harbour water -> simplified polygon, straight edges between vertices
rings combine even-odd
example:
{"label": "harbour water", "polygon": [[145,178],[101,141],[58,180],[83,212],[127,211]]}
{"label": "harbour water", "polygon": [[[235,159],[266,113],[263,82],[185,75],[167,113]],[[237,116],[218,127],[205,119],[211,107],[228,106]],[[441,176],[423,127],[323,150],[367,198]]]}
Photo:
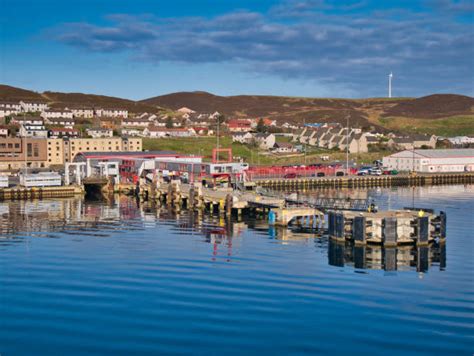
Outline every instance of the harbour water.
{"label": "harbour water", "polygon": [[449,186],[340,191],[323,190],[311,194],[374,198],[381,209],[414,206],[446,211],[448,218],[446,244],[423,248],[407,247],[388,249],[370,246],[361,249],[347,244],[337,244],[312,232],[271,228],[263,221],[250,217],[230,222],[218,216],[198,216],[184,211],[178,214],[124,197],[102,201],[87,201],[76,199],[1,202],[0,208],[0,354],[83,354],[192,353],[196,354],[319,353],[361,354],[377,353],[472,354],[474,350],[474,186]]}

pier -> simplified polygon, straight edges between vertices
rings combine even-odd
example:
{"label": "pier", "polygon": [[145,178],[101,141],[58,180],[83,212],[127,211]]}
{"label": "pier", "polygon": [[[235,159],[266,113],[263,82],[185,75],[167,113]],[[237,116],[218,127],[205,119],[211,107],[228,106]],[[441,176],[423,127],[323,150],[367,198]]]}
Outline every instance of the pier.
{"label": "pier", "polygon": [[404,186],[448,185],[453,184],[474,184],[474,172],[463,172],[461,173],[427,174],[407,175],[358,176],[338,176],[316,177],[311,177],[288,179],[281,178],[263,179],[255,180],[255,183],[259,186],[275,190],[308,190],[316,188],[366,188],[381,187]]}

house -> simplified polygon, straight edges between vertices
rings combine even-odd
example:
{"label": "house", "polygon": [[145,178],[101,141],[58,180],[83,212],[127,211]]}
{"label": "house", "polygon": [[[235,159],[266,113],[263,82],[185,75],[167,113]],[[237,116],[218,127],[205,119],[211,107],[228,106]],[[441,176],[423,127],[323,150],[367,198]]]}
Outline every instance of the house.
{"label": "house", "polygon": [[191,130],[184,128],[165,128],[159,127],[151,126],[143,129],[143,136],[153,138],[176,137],[190,137],[195,136],[195,133]]}
{"label": "house", "polygon": [[268,150],[274,147],[276,140],[275,135],[270,133],[259,133],[254,136],[254,137],[259,147],[259,148]]}
{"label": "house", "polygon": [[8,137],[9,133],[9,130],[7,126],[2,126],[4,125],[0,126],[0,136],[1,138],[5,138]]}
{"label": "house", "polygon": [[60,128],[53,128],[49,130],[48,135],[49,138],[65,138],[63,137],[75,138],[79,137],[79,131],[75,129],[62,127],[58,127]]}
{"label": "house", "polygon": [[195,111],[186,107],[183,107],[179,109],[176,111],[183,114],[194,114],[195,112]]}
{"label": "house", "polygon": [[371,135],[366,135],[367,145],[373,145],[378,144],[380,143],[380,139],[378,137]]}
{"label": "house", "polygon": [[350,136],[349,140],[349,144],[348,151],[351,153],[364,153],[368,152],[368,150],[367,135],[362,133],[354,133]]}
{"label": "house", "polygon": [[38,116],[28,116],[24,115],[26,116],[16,116],[12,117],[10,123],[20,125],[24,124],[35,125],[44,125],[44,120],[42,117]]}
{"label": "house", "polygon": [[316,131],[316,134],[312,135],[308,142],[309,145],[312,146],[319,146],[320,142],[320,140],[324,135],[330,131],[330,129],[325,128],[321,128]]}
{"label": "house", "polygon": [[75,122],[73,118],[61,117],[57,117],[59,118],[53,117],[55,118],[49,118],[45,119],[45,124],[57,126],[62,126],[66,128],[73,128],[75,124]]}
{"label": "house", "polygon": [[71,110],[65,109],[46,109],[48,110],[44,110],[41,114],[41,118],[42,117],[45,119],[64,118],[73,119],[73,113]]}
{"label": "house", "polygon": [[305,133],[307,129],[305,128],[301,128],[303,129],[297,129],[293,134],[292,142],[298,142],[300,141],[300,137]]}
{"label": "house", "polygon": [[277,153],[292,153],[297,152],[296,148],[290,143],[284,142],[276,142],[272,150],[272,152]]}
{"label": "house", "polygon": [[133,127],[125,127],[121,129],[121,135],[124,136],[136,137],[140,137],[144,136],[143,131],[144,131],[143,128]]}
{"label": "house", "polygon": [[416,134],[409,136],[392,138],[388,141],[387,145],[394,147],[407,150],[426,147],[429,148],[436,148],[436,136],[432,135],[426,135]]}
{"label": "house", "polygon": [[229,131],[232,132],[247,132],[251,131],[252,127],[252,124],[250,120],[240,119],[232,119],[227,122],[227,126]]}
{"label": "house", "polygon": [[85,107],[74,107],[69,110],[72,112],[74,118],[78,118],[91,119],[94,117],[94,110],[93,108]]}
{"label": "house", "polygon": [[247,144],[251,142],[254,137],[254,136],[252,133],[248,132],[237,132],[233,134],[232,135],[232,142],[236,142],[244,144]]}
{"label": "house", "polygon": [[21,111],[26,112],[42,112],[48,109],[49,108],[47,102],[39,100],[29,101],[30,100],[26,100],[24,101],[20,101],[21,109]]}
{"label": "house", "polygon": [[469,145],[474,144],[474,137],[466,136],[458,136],[454,137],[450,137],[446,138],[449,142],[456,146],[458,146]]}
{"label": "house", "polygon": [[196,135],[205,136],[207,135],[208,136],[213,134],[214,132],[215,131],[211,130],[207,127],[201,127],[195,126],[191,128],[195,133]]}
{"label": "house", "polygon": [[28,137],[43,138],[47,138],[48,136],[48,130],[46,130],[44,125],[31,124],[25,123],[26,124],[21,124],[19,130],[17,134],[18,137]]}
{"label": "house", "polygon": [[395,137],[388,140],[388,146],[400,149],[410,150],[414,148],[413,139],[409,137]]}
{"label": "house", "polygon": [[0,103],[0,118],[2,118],[8,116],[15,115],[21,112],[21,106],[18,102],[2,101]]}
{"label": "house", "polygon": [[158,119],[158,116],[154,114],[144,113],[141,114],[136,117],[139,119],[148,120],[149,122],[153,122]]}
{"label": "house", "polygon": [[417,148],[422,148],[426,147],[431,148],[435,148],[436,146],[437,139],[435,135],[422,135],[418,134],[413,136],[414,140],[414,147]]}
{"label": "house", "polygon": [[101,128],[112,129],[112,130],[117,129],[118,126],[117,121],[119,119],[108,117],[101,117],[100,120],[100,126]]}
{"label": "house", "polygon": [[149,126],[151,122],[146,118],[124,118],[122,121],[121,125],[125,127],[140,127],[144,128]]}
{"label": "house", "polygon": [[463,172],[467,171],[474,172],[474,149],[413,149],[398,152],[383,158],[383,165],[391,169],[395,169],[401,171],[410,171],[435,173],[444,172]]}
{"label": "house", "polygon": [[311,138],[315,135],[317,131],[315,130],[307,129],[300,137],[300,143],[307,144],[308,144]]}
{"label": "house", "polygon": [[86,131],[87,135],[91,136],[93,138],[98,138],[113,137],[113,131],[112,129],[96,128],[87,128]]}
{"label": "house", "polygon": [[123,118],[128,118],[128,110],[120,108],[100,108],[95,110],[95,114],[99,117],[104,117]]}

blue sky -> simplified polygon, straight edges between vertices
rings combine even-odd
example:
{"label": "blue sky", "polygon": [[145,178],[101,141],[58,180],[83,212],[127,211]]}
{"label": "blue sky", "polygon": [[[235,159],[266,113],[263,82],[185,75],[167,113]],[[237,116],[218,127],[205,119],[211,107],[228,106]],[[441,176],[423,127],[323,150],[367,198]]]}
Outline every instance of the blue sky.
{"label": "blue sky", "polygon": [[387,74],[394,71],[394,96],[421,96],[434,93],[474,94],[474,33],[473,20],[474,2],[470,0],[283,0],[279,1],[261,0],[167,0],[0,0],[0,82],[39,91],[85,92],[139,99],[172,92],[202,90],[222,95],[263,94],[320,97],[375,97],[387,95]]}

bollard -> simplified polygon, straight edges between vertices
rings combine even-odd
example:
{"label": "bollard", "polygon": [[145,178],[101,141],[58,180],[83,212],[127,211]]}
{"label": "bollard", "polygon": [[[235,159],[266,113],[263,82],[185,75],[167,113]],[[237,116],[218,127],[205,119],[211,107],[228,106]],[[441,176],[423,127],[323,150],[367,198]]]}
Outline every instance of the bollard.
{"label": "bollard", "polygon": [[397,219],[395,218],[384,218],[382,222],[382,238],[384,246],[396,246],[397,244]]}
{"label": "bollard", "polygon": [[385,248],[383,249],[384,257],[384,270],[387,271],[393,271],[397,270],[397,248]]}
{"label": "bollard", "polygon": [[356,244],[365,244],[366,242],[366,218],[362,216],[355,216],[353,220],[353,224],[352,229],[353,237]]}
{"label": "bollard", "polygon": [[427,245],[429,241],[429,217],[424,216],[426,217],[419,217],[417,220],[417,244],[418,246],[423,245]]}

